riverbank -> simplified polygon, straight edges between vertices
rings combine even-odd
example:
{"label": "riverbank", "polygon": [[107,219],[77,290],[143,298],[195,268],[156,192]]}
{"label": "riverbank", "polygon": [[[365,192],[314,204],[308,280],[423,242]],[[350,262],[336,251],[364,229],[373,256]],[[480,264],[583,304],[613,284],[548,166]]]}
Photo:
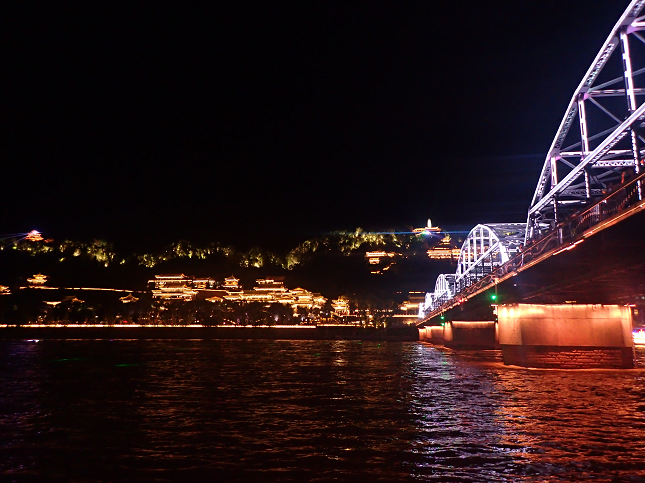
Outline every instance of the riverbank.
{"label": "riverbank", "polygon": [[388,341],[417,341],[419,337],[417,327],[402,327],[381,329],[335,326],[249,327],[199,327],[173,326],[155,327],[151,326],[51,327],[36,327],[23,326],[0,328],[0,339],[161,339],[245,339],[296,340],[355,340]]}

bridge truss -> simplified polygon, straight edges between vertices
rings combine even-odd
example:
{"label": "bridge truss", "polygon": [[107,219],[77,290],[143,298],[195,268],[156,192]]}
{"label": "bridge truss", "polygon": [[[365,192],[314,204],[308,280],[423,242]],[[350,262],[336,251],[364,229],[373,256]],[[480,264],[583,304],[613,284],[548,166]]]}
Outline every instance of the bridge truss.
{"label": "bridge truss", "polygon": [[526,224],[522,223],[509,223],[507,224],[480,224],[472,229],[463,244],[459,254],[457,269],[455,274],[441,274],[437,279],[434,292],[426,294],[424,305],[420,305],[419,315],[420,319],[427,313],[436,309],[449,301],[462,291],[487,275],[494,273],[497,268],[505,264],[521,251],[525,235]]}
{"label": "bridge truss", "polygon": [[419,306],[419,324],[427,320],[550,256],[574,247],[586,237],[618,221],[620,217],[645,208],[645,102],[645,31],[645,16],[639,16],[645,5],[645,0],[632,0],[616,24],[575,91],[548,152],[528,212],[527,223],[477,225],[469,234],[461,249],[456,273],[439,275],[433,292],[426,294],[425,302]]}
{"label": "bridge truss", "polygon": [[645,4],[645,0],[633,0],[619,19],[574,93],[546,157],[528,213],[526,236],[526,242],[535,241],[551,231],[560,221],[569,217],[594,200],[604,196],[614,187],[639,174],[643,169],[645,154],[645,79],[645,34],[639,33],[645,30],[645,16],[638,17]]}

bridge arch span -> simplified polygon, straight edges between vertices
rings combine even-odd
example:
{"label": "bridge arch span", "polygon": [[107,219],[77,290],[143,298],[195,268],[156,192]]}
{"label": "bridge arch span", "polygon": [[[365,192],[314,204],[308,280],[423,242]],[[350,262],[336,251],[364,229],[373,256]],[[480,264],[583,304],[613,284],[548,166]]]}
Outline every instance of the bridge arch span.
{"label": "bridge arch span", "polygon": [[473,272],[480,271],[490,272],[495,267],[507,262],[514,254],[518,252],[524,240],[526,223],[498,223],[496,224],[479,224],[472,229],[462,245],[458,261],[456,274],[457,280],[472,276]]}
{"label": "bridge arch span", "polygon": [[451,299],[462,290],[491,272],[497,267],[504,264],[520,251],[525,237],[526,223],[492,223],[490,224],[479,224],[470,231],[461,248],[456,271],[454,274],[441,274],[437,279],[434,292],[427,293],[423,304],[420,304],[419,316],[422,317],[426,313],[439,307]]}

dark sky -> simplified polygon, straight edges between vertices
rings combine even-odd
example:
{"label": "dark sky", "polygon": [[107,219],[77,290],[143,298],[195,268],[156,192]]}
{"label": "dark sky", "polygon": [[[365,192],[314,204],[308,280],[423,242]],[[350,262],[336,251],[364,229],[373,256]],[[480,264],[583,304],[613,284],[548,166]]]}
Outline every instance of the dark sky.
{"label": "dark sky", "polygon": [[201,8],[185,1],[171,5],[157,2],[76,6],[17,4],[3,13],[3,65],[0,234],[38,229],[55,238],[104,238],[134,247],[148,247],[183,238],[285,248],[305,238],[340,229],[421,226],[429,216],[441,226],[456,227],[496,221],[523,221],[546,152],[572,93],[628,1],[551,0],[499,2],[205,2]]}

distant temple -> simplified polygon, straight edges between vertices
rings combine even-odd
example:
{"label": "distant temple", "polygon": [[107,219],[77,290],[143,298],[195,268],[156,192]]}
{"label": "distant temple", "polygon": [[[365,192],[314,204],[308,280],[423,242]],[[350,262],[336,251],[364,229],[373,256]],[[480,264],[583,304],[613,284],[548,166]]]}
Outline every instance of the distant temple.
{"label": "distant temple", "polygon": [[32,288],[40,288],[44,286],[47,281],[48,276],[38,273],[40,274],[35,274],[32,278],[28,278],[27,281],[31,289]]}
{"label": "distant temple", "polygon": [[331,304],[333,310],[335,315],[339,317],[347,316],[350,312],[349,301],[343,298],[338,298],[340,299],[333,300]]}
{"label": "distant temple", "polygon": [[33,241],[42,241],[43,239],[41,233],[36,230],[32,230],[32,231],[28,233],[25,237],[26,240]]}
{"label": "distant temple", "polygon": [[428,250],[427,253],[428,257],[432,259],[445,259],[458,260],[460,252],[460,248],[456,247],[451,243],[451,239],[450,235],[446,235],[441,241],[441,242],[434,247]]}
{"label": "distant temple", "polygon": [[427,219],[427,226],[422,228],[415,228],[413,229],[413,233],[422,234],[429,235],[427,234],[433,233],[437,233],[441,232],[441,228],[437,227],[433,227],[432,224],[431,219]]}

